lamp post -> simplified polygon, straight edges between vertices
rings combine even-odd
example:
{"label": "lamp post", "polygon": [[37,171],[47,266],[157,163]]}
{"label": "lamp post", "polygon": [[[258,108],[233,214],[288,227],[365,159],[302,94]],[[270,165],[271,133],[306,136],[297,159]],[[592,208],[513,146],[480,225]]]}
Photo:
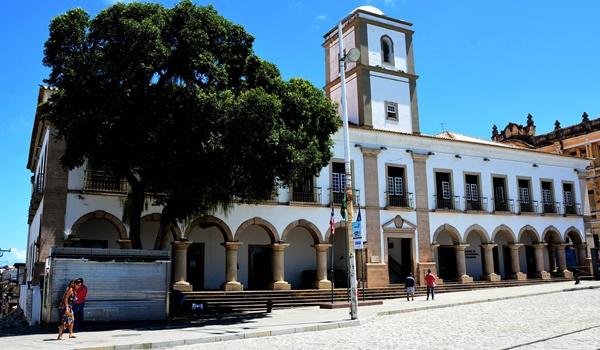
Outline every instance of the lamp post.
{"label": "lamp post", "polygon": [[341,91],[341,104],[343,124],[344,142],[344,157],[346,178],[345,178],[347,206],[347,219],[346,228],[349,269],[350,289],[350,315],[353,320],[358,318],[357,311],[358,302],[356,272],[356,264],[352,229],[353,209],[353,198],[352,179],[350,158],[349,135],[346,94],[345,71],[345,61],[356,62],[360,57],[360,50],[353,48],[346,53],[343,47],[342,22],[338,23],[338,37],[339,51],[338,55]]}

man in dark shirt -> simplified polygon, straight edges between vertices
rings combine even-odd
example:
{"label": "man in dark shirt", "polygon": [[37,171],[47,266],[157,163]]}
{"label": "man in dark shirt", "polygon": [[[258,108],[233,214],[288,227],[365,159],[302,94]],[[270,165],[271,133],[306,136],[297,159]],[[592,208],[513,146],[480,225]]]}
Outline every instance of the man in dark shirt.
{"label": "man in dark shirt", "polygon": [[75,282],[75,293],[77,298],[74,302],[73,309],[73,313],[75,317],[74,326],[74,330],[79,332],[82,328],[84,319],[84,307],[87,294],[88,290],[87,286],[84,285],[82,278],[78,278]]}
{"label": "man in dark shirt", "polygon": [[407,300],[410,301],[410,296],[414,302],[415,286],[415,280],[411,272],[405,279],[405,285],[407,296]]}

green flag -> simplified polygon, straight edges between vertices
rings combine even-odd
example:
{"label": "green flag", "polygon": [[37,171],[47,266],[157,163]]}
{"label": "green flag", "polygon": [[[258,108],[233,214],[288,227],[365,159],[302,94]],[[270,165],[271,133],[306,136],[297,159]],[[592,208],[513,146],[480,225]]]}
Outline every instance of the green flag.
{"label": "green flag", "polygon": [[342,201],[341,210],[340,208],[340,213],[343,219],[346,219],[346,214],[347,202],[346,193],[344,193]]}

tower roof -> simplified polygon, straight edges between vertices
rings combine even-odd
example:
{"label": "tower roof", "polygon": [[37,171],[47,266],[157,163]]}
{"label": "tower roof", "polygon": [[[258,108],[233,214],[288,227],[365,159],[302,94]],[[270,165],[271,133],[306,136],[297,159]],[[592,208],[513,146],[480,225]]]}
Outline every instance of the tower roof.
{"label": "tower roof", "polygon": [[384,15],[384,12],[377,8],[373,6],[369,5],[362,5],[364,6],[360,6],[354,9],[351,13],[353,13],[360,10],[366,12],[381,16]]}

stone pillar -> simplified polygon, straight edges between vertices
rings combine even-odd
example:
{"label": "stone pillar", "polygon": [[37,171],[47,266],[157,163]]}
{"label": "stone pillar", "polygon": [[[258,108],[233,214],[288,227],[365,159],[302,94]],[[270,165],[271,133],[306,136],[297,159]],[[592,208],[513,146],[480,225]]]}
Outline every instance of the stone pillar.
{"label": "stone pillar", "polygon": [[509,244],[508,246],[510,249],[511,258],[512,272],[512,278],[516,279],[517,280],[524,280],[528,279],[526,274],[521,272],[520,268],[520,264],[519,249],[524,245],[522,244]]}
{"label": "stone pillar", "polygon": [[333,245],[330,244],[316,244],[312,246],[315,248],[316,256],[316,279],[313,286],[316,289],[331,289],[331,282],[327,278],[327,253],[328,249]]}
{"label": "stone pillar", "polygon": [[581,266],[586,266],[587,250],[587,245],[584,243],[580,243],[575,246],[575,247],[577,251],[578,264]]}
{"label": "stone pillar", "polygon": [[573,274],[571,271],[567,270],[566,261],[565,248],[570,244],[564,243],[562,243],[557,245],[557,250],[558,270],[558,274],[566,278],[573,278]]}
{"label": "stone pillar", "polygon": [[484,252],[484,257],[485,275],[485,279],[491,282],[497,282],[501,280],[501,277],[495,273],[494,269],[493,252],[493,248],[497,246],[497,244],[481,244]]}
{"label": "stone pillar", "polygon": [[364,217],[366,220],[366,229],[369,239],[367,253],[366,274],[368,287],[387,287],[389,284],[389,274],[384,255],[382,238],[382,228],[380,222],[379,184],[378,163],[378,155],[382,150],[379,148],[360,147],[363,156],[364,197],[365,204]]}
{"label": "stone pillar", "polygon": [[427,270],[431,270],[433,274],[437,277],[436,281],[436,285],[442,285],[444,281],[442,278],[437,275],[437,265],[435,261],[435,255],[438,251],[437,250],[440,245],[436,243],[430,244],[432,255],[432,262],[422,263],[424,262],[418,264],[418,281],[419,285],[425,285],[425,277],[427,273]]}
{"label": "stone pillar", "polygon": [[554,245],[548,245],[549,266],[551,274],[552,273],[556,273],[557,272],[556,255],[556,246]]}
{"label": "stone pillar", "polygon": [[192,291],[192,285],[186,281],[187,277],[187,250],[189,246],[193,243],[189,241],[173,241],[172,244],[174,248],[174,259],[173,280],[175,281],[172,287],[174,290],[185,291]]}
{"label": "stone pillar", "polygon": [[222,289],[226,291],[239,291],[243,290],[243,285],[237,280],[238,276],[237,274],[238,268],[238,253],[239,247],[244,243],[240,242],[226,242],[222,243],[226,250],[226,282],[222,285]]}
{"label": "stone pillar", "polygon": [[547,280],[551,278],[550,273],[545,271],[544,268],[544,263],[543,252],[546,245],[545,243],[538,243],[533,245],[535,252],[536,273],[536,277],[540,278],[544,280]]}
{"label": "stone pillar", "polygon": [[466,272],[465,249],[470,245],[466,244],[458,244],[454,245],[456,261],[457,268],[458,280],[461,283],[468,283],[473,282],[473,278],[467,275]]}
{"label": "stone pillar", "polygon": [[290,245],[285,243],[275,243],[270,246],[272,250],[272,258],[273,280],[271,284],[271,289],[276,290],[291,290],[291,285],[284,280],[284,250]]}
{"label": "stone pillar", "polygon": [[415,204],[417,231],[417,239],[415,243],[418,250],[419,261],[417,263],[417,273],[419,277],[419,284],[424,285],[424,277],[429,269],[437,275],[436,265],[433,258],[433,252],[430,237],[429,214],[429,191],[427,185],[427,178],[428,174],[426,166],[426,160],[430,157],[426,154],[421,154],[412,152],[413,168],[414,173],[413,177],[415,181]]}
{"label": "stone pillar", "polygon": [[128,239],[124,240],[117,240],[118,246],[119,244],[120,249],[132,249],[132,241]]}

